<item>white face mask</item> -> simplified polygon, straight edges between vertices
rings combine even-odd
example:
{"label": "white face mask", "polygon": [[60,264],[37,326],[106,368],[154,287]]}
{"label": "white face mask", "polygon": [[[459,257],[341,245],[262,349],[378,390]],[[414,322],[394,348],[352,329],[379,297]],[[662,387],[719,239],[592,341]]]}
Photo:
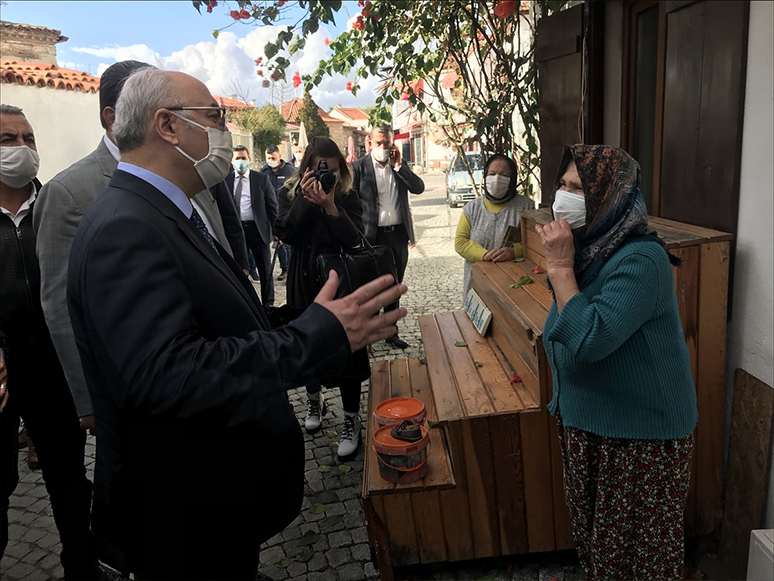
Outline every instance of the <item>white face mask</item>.
{"label": "white face mask", "polygon": [[304,153],[300,152],[298,152],[294,154],[294,157],[297,162],[301,162],[303,158]]}
{"label": "white face mask", "polygon": [[268,159],[267,162],[268,166],[273,169],[279,167],[280,163],[279,161],[272,160]]}
{"label": "white face mask", "polygon": [[583,227],[586,223],[586,214],[585,197],[581,195],[572,193],[562,190],[557,190],[552,208],[554,215],[556,221],[567,220],[572,230]]}
{"label": "white face mask", "polygon": [[372,156],[377,162],[384,163],[390,158],[391,149],[374,148],[372,151]]}
{"label": "white face mask", "polygon": [[25,186],[31,182],[37,175],[39,167],[39,156],[37,152],[25,145],[21,146],[16,146],[0,147],[0,181],[8,186],[12,188],[20,188]]}
{"label": "white face mask", "polygon": [[229,131],[206,127],[184,117],[177,115],[181,119],[202,129],[207,133],[209,148],[208,154],[202,160],[197,160],[182,150],[179,146],[174,146],[180,153],[194,163],[194,167],[207,190],[223,180],[230,173],[232,154],[232,137]]}
{"label": "white face mask", "polygon": [[485,187],[488,194],[492,197],[498,199],[503,198],[508,192],[510,184],[511,178],[506,176],[498,175],[488,175],[485,179]]}

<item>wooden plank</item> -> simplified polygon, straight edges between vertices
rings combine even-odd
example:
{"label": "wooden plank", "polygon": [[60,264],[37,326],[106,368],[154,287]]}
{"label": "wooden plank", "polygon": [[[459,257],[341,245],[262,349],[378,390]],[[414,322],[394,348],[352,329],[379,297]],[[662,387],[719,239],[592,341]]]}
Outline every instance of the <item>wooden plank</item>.
{"label": "wooden plank", "polygon": [[698,378],[697,397],[699,420],[696,432],[697,448],[694,459],[701,484],[697,490],[697,513],[696,534],[709,534],[719,526],[722,515],[722,487],[723,431],[717,427],[724,425],[724,403],[727,311],[730,242],[704,244],[700,247],[697,355]]}
{"label": "wooden plank", "polygon": [[666,226],[677,230],[681,230],[696,235],[702,244],[710,242],[720,242],[732,240],[733,235],[729,233],[675,221],[661,217],[649,216],[649,222],[656,228],[660,225]]}
{"label": "wooden plank", "polygon": [[548,422],[548,412],[543,409],[535,412],[524,412],[519,415],[521,438],[524,479],[524,493],[526,500],[526,510],[529,552],[555,551],[553,498],[552,479],[552,469],[549,461],[550,453]]}
{"label": "wooden plank", "polygon": [[374,433],[379,427],[372,414],[374,409],[377,404],[390,398],[390,370],[389,361],[383,360],[373,362],[370,385],[369,396],[366,440],[369,444],[365,453],[364,478],[365,484],[363,490],[364,495],[383,494],[394,491],[395,485],[382,479],[379,470],[378,461],[370,445]]}
{"label": "wooden plank", "polygon": [[504,555],[528,553],[527,523],[524,491],[519,419],[519,413],[490,418],[490,424],[492,449],[501,551]]}
{"label": "wooden plank", "polygon": [[476,558],[492,557],[500,554],[500,545],[496,498],[489,425],[488,417],[460,420],[460,431],[466,463],[467,488],[470,511],[474,552]]}
{"label": "wooden plank", "polygon": [[[415,490],[420,486],[426,490],[435,490],[454,487],[455,483],[449,455],[442,430],[438,428],[432,428],[427,424],[431,441],[430,450],[427,461],[428,469],[425,478],[414,487],[413,483],[396,485],[396,493],[405,490]],[[437,415],[426,365],[421,364],[418,359],[414,358],[407,361],[410,380],[410,389],[409,396],[416,398],[424,403],[427,411],[427,419],[431,421],[437,421]]]}
{"label": "wooden plank", "polygon": [[545,252],[542,243],[537,232],[529,228],[526,232],[526,244],[527,248],[532,250],[536,254],[544,258]]}
{"label": "wooden plank", "polygon": [[734,376],[733,408],[731,420],[727,481],[724,507],[723,528],[720,546],[720,556],[730,573],[729,577],[735,579],[746,579],[746,565],[750,530],[764,528],[767,485],[772,466],[773,445],[774,389],[742,369],[737,369]]}
{"label": "wooden plank", "polygon": [[464,411],[456,389],[453,376],[448,362],[443,340],[434,317],[429,315],[419,317],[420,330],[425,350],[426,358],[431,385],[439,422],[464,417]]}
{"label": "wooden plank", "polygon": [[503,332],[497,322],[493,321],[490,327],[491,333],[491,340],[497,348],[503,354],[503,358],[507,363],[519,376],[522,380],[522,384],[515,384],[515,388],[524,403],[526,409],[530,409],[539,407],[540,397],[540,385],[536,374],[531,369],[529,365],[514,348],[507,337]]}
{"label": "wooden plank", "polygon": [[455,386],[464,409],[464,417],[470,417],[493,414],[495,410],[487,391],[484,387],[475,364],[467,347],[459,347],[454,344],[465,341],[452,312],[434,314],[445,347],[450,367],[455,380]]}
{"label": "wooden plank", "polygon": [[376,498],[364,498],[364,512],[369,539],[369,543],[376,556],[376,566],[378,570],[381,581],[393,581],[392,563],[387,529],[383,520],[384,510],[382,499]]}
{"label": "wooden plank", "polygon": [[548,224],[553,221],[553,216],[551,208],[547,207],[548,208],[541,208],[533,210],[524,211],[519,213],[522,219],[526,219],[528,222],[532,223],[527,225],[534,230],[534,225],[539,224],[543,225]]}
{"label": "wooden plank", "polygon": [[536,252],[532,249],[527,246],[524,250],[524,256],[528,259],[541,266],[545,270],[547,270],[547,264],[544,257]]}
{"label": "wooden plank", "polygon": [[439,495],[446,538],[447,554],[449,561],[471,560],[474,556],[471,517],[469,507],[465,461],[460,431],[460,422],[456,421],[444,426],[444,431],[452,460],[452,465],[457,485],[455,489],[439,491]]}
{"label": "wooden plank", "polygon": [[660,224],[650,224],[656,230],[658,235],[665,243],[667,249],[671,250],[674,248],[696,246],[702,243],[703,239],[691,233]]}
{"label": "wooden plank", "polygon": [[383,496],[385,515],[385,524],[390,540],[390,550],[392,561],[395,566],[403,566],[419,563],[419,550],[415,522],[411,500],[409,494],[395,494]]}
{"label": "wooden plank", "polygon": [[525,406],[519,396],[514,390],[510,383],[510,375],[505,373],[491,347],[475,328],[466,312],[461,309],[453,313],[464,340],[468,345],[468,350],[472,357],[480,378],[496,413],[515,412],[523,410]]}
{"label": "wooden plank", "polygon": [[404,359],[390,360],[390,398],[403,397],[411,397],[411,392],[408,367],[408,360]]}
{"label": "wooden plank", "polygon": [[[527,292],[537,299],[546,310],[550,310],[554,300],[553,294],[548,288],[548,276],[544,268],[542,273],[536,274],[533,269],[538,265],[526,258],[522,263],[512,263],[516,268],[515,272],[517,276],[516,280],[522,276],[527,275],[534,279],[536,282],[523,287]],[[510,264],[508,263],[497,263],[500,264]]]}
{"label": "wooden plank", "polygon": [[520,288],[510,288],[509,284],[514,284],[519,278],[514,279],[510,274],[495,264],[482,262],[474,265],[472,270],[483,272],[494,289],[508,301],[511,310],[519,313],[534,334],[541,334],[548,312],[542,303],[526,291],[526,287]]}
{"label": "wooden plank", "polygon": [[558,430],[555,418],[549,417],[549,424],[551,455],[554,516],[554,531],[556,550],[562,550],[571,549],[575,547],[572,531],[569,511],[564,490],[564,469]]}
{"label": "wooden plank", "polygon": [[414,493],[409,495],[415,519],[418,545],[421,563],[431,563],[447,561],[447,555],[445,539],[445,531],[439,495],[437,491]]}
{"label": "wooden plank", "polygon": [[[698,284],[699,262],[699,247],[689,247],[672,250],[674,254],[682,259],[682,267],[673,269],[675,276],[675,289],[685,341],[689,352],[691,370],[694,386],[698,385],[697,331],[698,327]],[[702,486],[697,462],[693,461],[692,466],[692,473],[685,515],[686,530],[691,536],[695,533],[697,489]],[[700,441],[695,443],[694,458],[699,454]]]}

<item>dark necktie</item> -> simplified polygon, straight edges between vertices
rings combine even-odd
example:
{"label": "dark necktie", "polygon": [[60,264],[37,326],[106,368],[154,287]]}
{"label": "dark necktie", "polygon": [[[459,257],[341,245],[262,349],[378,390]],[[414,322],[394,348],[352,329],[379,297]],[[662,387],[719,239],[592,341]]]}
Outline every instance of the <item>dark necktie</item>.
{"label": "dark necktie", "polygon": [[192,214],[190,219],[193,223],[210,245],[214,249],[217,251],[213,239],[204,222],[200,215],[195,208],[192,208]]}
{"label": "dark necktie", "polygon": [[242,215],[241,206],[241,197],[243,182],[245,176],[238,174],[237,184],[234,195],[236,205],[239,216],[240,214],[240,220]]}

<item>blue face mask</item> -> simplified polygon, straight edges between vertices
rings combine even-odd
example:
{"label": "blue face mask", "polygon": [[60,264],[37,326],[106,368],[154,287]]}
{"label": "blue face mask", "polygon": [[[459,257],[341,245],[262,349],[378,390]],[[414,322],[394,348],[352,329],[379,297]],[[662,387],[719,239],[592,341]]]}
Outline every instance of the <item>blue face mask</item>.
{"label": "blue face mask", "polygon": [[238,159],[233,162],[233,166],[239,174],[246,174],[249,169],[249,161],[242,159]]}

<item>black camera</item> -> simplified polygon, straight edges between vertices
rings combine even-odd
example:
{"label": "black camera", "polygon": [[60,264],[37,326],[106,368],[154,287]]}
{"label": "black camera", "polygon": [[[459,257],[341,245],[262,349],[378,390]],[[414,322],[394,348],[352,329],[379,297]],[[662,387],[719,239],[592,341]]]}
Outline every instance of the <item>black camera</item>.
{"label": "black camera", "polygon": [[336,175],[328,169],[327,161],[323,159],[319,161],[317,170],[314,173],[315,178],[319,181],[322,188],[325,193],[329,193],[336,185]]}

